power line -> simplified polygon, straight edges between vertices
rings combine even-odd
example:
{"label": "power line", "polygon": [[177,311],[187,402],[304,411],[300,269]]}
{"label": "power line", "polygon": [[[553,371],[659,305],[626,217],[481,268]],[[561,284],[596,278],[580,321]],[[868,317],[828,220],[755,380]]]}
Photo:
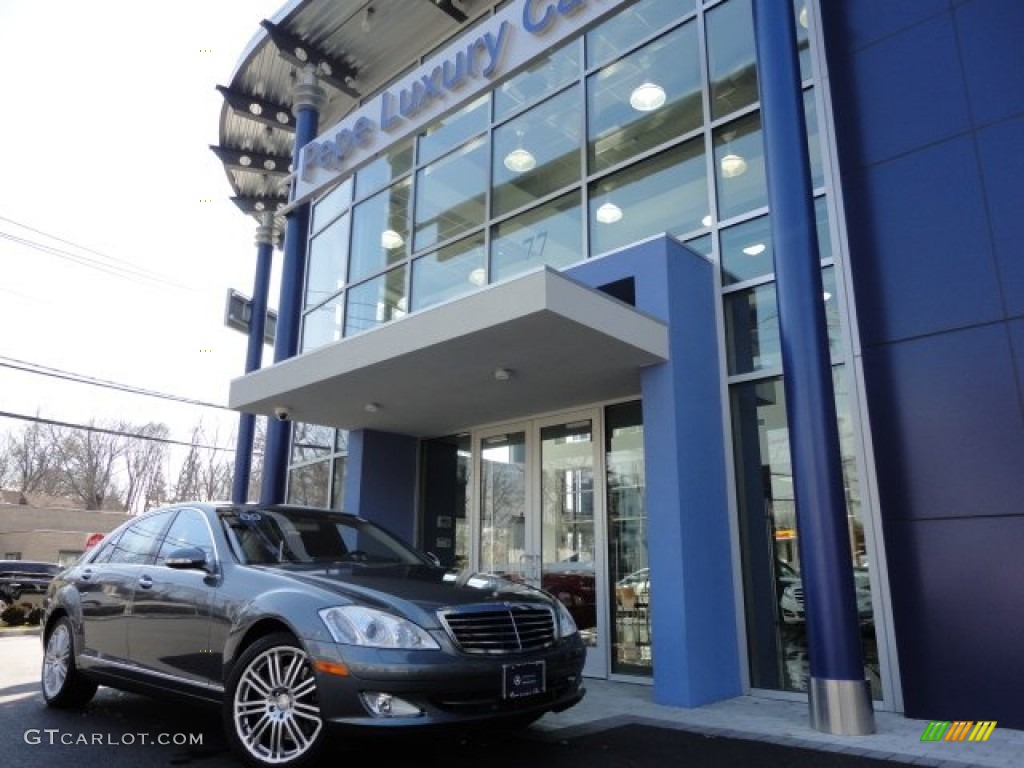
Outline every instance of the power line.
{"label": "power line", "polygon": [[226,406],[125,384],[67,371],[0,355],[0,366],[24,372],[56,378],[108,389],[112,389],[145,396],[159,398],[204,407],[225,410],[233,410]]}
{"label": "power line", "polygon": [[144,280],[187,291],[196,291],[193,287],[177,282],[155,271],[143,269],[125,260],[117,258],[5,217],[0,215],[0,220],[63,244],[99,257],[108,263],[52,245],[7,232],[0,232],[0,237],[21,245],[71,261],[92,269],[133,281]]}
{"label": "power line", "polygon": [[234,452],[235,448],[204,445],[165,438],[88,425],[84,425],[32,416],[4,411],[0,411],[0,417],[31,422],[53,426],[67,427],[73,429],[151,441],[172,445],[201,448],[208,450]]}

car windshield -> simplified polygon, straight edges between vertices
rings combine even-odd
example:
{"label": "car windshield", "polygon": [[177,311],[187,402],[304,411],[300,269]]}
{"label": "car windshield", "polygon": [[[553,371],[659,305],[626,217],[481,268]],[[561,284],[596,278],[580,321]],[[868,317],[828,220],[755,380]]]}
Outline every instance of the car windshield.
{"label": "car windshield", "polygon": [[308,564],[339,563],[424,565],[430,563],[427,559],[384,530],[369,522],[352,516],[316,510],[275,508],[251,510],[232,510],[222,513],[221,517],[233,546],[245,564]]}

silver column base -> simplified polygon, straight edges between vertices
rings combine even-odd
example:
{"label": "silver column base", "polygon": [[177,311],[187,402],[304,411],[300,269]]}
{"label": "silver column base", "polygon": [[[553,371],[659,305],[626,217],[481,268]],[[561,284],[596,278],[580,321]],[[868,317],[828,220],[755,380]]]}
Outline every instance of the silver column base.
{"label": "silver column base", "polygon": [[816,730],[835,735],[867,735],[875,732],[875,723],[870,688],[868,680],[836,680],[810,677],[809,698],[811,726]]}

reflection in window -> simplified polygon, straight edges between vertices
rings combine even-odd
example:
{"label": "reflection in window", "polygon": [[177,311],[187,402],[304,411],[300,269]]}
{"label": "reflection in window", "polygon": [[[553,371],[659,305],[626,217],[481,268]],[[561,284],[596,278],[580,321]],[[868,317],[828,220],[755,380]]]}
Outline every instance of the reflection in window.
{"label": "reflection in window", "polygon": [[293,468],[289,474],[287,497],[287,503],[299,505],[327,508],[327,497],[329,462],[325,460],[309,465]]}
{"label": "reflection in window", "polygon": [[696,24],[692,22],[659,38],[626,57],[606,67],[590,77],[587,83],[588,117],[588,154],[591,172],[600,171],[702,126],[701,84]]}
{"label": "reflection in window", "polygon": [[709,11],[706,18],[709,75],[711,86],[711,100],[712,118],[717,119],[757,102],[758,92],[753,20],[750,0],[730,0]]}
{"label": "reflection in window", "polygon": [[412,310],[418,310],[472,291],[486,283],[484,237],[481,233],[417,259],[413,262],[412,283]]}
{"label": "reflection in window", "polygon": [[494,119],[499,121],[508,115],[554,92],[579,76],[579,44],[574,41],[551,54],[538,60],[525,71],[505,82],[494,91]]}
{"label": "reflection in window", "polygon": [[591,187],[589,206],[590,250],[592,255],[607,252],[663,231],[676,236],[699,228],[709,205],[703,139],[698,139],[668,150],[644,162],[636,164],[594,183]]}
{"label": "reflection in window", "polygon": [[419,149],[418,162],[422,164],[434,160],[448,150],[483,132],[487,126],[489,118],[488,110],[489,94],[485,94],[470,104],[451,115],[429,126],[419,137]]}
{"label": "reflection in window", "polygon": [[793,0],[797,44],[801,77],[804,82],[812,77],[812,72],[809,33],[809,23],[808,0]]}
{"label": "reflection in window", "polygon": [[492,215],[497,216],[534,202],[550,193],[579,181],[581,174],[580,146],[582,127],[582,107],[579,88],[572,88],[502,126],[494,132]]}
{"label": "reflection in window", "polygon": [[305,352],[339,340],[342,336],[342,327],[344,298],[340,296],[312,310],[304,316],[302,335],[301,351]]}
{"label": "reflection in window", "polygon": [[586,59],[588,68],[599,65],[618,55],[653,33],[694,10],[694,0],[641,0],[630,7],[627,12],[615,15],[591,31],[586,36]]}
{"label": "reflection in window", "polygon": [[[774,248],[770,224],[770,216],[765,215],[722,230],[721,235],[721,256],[723,284],[727,285],[767,276],[774,272]],[[822,261],[831,259],[831,242],[829,231],[826,199],[822,197],[815,200],[815,211],[819,256]]]}
{"label": "reflection in window", "polygon": [[486,138],[479,138],[418,172],[415,212],[415,250],[419,251],[456,236],[483,224],[486,217],[485,201],[488,157]]}
{"label": "reflection in window", "polygon": [[292,455],[291,459],[293,463],[311,459],[326,455],[331,452],[334,435],[333,428],[302,422],[296,422],[293,427],[292,440]]}
{"label": "reflection in window", "polygon": [[334,468],[331,483],[331,508],[340,511],[344,511],[344,490],[347,467],[347,456],[342,456],[334,459]]}
{"label": "reflection in window", "polygon": [[405,278],[406,268],[404,265],[385,274],[353,288],[348,291],[345,326],[345,336],[350,336],[405,315],[407,310],[407,301],[405,293]]}
{"label": "reflection in window", "polygon": [[352,185],[351,176],[319,199],[312,207],[312,217],[311,232],[317,232],[348,207],[351,201]]}
{"label": "reflection in window", "polygon": [[[781,346],[776,289],[774,283],[766,283],[750,289],[731,292],[725,295],[725,320],[729,370],[730,375],[782,367]],[[841,359],[842,343],[834,270],[831,266],[822,270],[822,299],[825,309],[827,334],[831,358],[836,361]]]}
{"label": "reflection in window", "polygon": [[349,217],[346,215],[336,220],[323,231],[310,241],[307,271],[307,281],[305,309],[320,304],[343,287],[348,257]]}
{"label": "reflection in window", "polygon": [[714,138],[719,218],[723,220],[759,207],[768,206],[762,132],[759,114],[754,113],[722,126],[715,130]]}
{"label": "reflection in window", "polygon": [[358,171],[355,176],[356,182],[356,198],[363,198],[401,176],[411,169],[413,160],[413,146],[410,139],[398,145],[393,147]]}
{"label": "reflection in window", "polygon": [[501,223],[494,228],[491,247],[491,278],[493,282],[545,265],[561,268],[578,261],[582,258],[582,235],[578,192],[574,192]]}
{"label": "reflection in window", "polygon": [[803,92],[803,98],[808,144],[809,161],[812,187],[817,188],[824,184],[824,179],[821,144],[814,95],[814,91],[809,89]]}
{"label": "reflection in window", "polygon": [[405,258],[409,236],[409,199],[412,180],[406,179],[377,195],[355,206],[353,214],[349,277],[353,281],[361,279]]}

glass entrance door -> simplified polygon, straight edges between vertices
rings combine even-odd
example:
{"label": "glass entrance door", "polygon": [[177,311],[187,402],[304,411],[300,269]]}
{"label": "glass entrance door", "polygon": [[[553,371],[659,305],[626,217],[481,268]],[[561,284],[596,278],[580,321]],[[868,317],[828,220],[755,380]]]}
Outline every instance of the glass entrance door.
{"label": "glass entrance door", "polygon": [[606,591],[598,586],[604,583],[604,482],[600,467],[600,440],[595,431],[600,422],[596,410],[500,427],[476,433],[474,443],[478,532],[474,557],[480,569],[546,589],[560,599],[573,616],[589,649],[584,674],[603,677],[607,675]]}

